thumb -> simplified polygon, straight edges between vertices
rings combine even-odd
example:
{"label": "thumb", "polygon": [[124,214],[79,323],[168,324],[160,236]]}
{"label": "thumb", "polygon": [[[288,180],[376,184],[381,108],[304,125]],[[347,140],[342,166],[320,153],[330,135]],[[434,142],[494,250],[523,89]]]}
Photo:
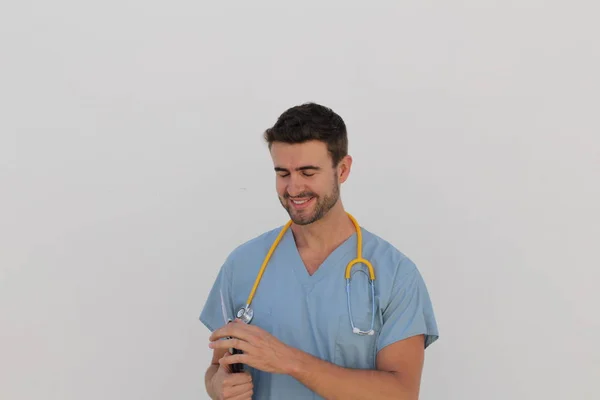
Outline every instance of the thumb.
{"label": "thumb", "polygon": [[226,351],[223,356],[219,359],[220,368],[225,370],[226,372],[231,373],[231,366],[230,364],[221,362],[221,360],[223,360],[226,358],[231,356],[231,353],[228,351]]}

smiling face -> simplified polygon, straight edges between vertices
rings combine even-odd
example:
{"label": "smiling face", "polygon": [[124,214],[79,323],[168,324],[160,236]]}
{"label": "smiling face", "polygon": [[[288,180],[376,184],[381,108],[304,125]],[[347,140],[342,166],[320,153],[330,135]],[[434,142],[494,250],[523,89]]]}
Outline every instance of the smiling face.
{"label": "smiling face", "polygon": [[347,178],[350,168],[351,158],[347,155],[335,168],[332,164],[332,160],[324,142],[318,141],[310,141],[301,143],[291,144],[279,142],[273,142],[271,149],[271,153],[276,173],[276,187],[279,199],[282,205],[287,211],[293,222],[299,225],[306,225],[314,222],[322,218],[334,207],[340,204],[340,186]]}

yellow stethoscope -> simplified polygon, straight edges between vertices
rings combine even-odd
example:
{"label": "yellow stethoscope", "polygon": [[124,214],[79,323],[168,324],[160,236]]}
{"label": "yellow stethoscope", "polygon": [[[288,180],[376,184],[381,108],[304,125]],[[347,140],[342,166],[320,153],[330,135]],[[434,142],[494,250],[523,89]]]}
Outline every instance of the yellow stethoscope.
{"label": "yellow stethoscope", "polygon": [[[374,269],[370,262],[362,257],[362,233],[359,225],[355,218],[348,213],[348,215],[355,227],[357,235],[357,256],[347,264],[345,272],[347,300],[349,316],[353,333],[360,335],[374,335],[375,304],[375,295],[374,286],[375,274]],[[369,271],[369,280],[372,310],[370,329],[365,331],[360,329],[354,325],[351,306],[350,295],[351,289],[351,273],[352,267],[360,263],[366,265]],[[245,323],[249,324],[253,317],[253,311],[251,304],[268,263],[271,257],[285,233],[293,222],[290,219],[282,229],[275,240],[265,258],[260,269],[248,298],[245,306],[238,310],[237,317]]]}

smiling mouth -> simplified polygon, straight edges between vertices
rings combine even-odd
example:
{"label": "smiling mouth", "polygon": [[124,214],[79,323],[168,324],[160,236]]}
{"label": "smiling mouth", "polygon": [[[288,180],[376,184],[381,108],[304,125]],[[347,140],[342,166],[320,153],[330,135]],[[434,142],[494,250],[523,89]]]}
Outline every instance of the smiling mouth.
{"label": "smiling mouth", "polygon": [[290,199],[290,202],[292,206],[296,209],[301,209],[307,206],[314,198],[315,197],[309,197],[311,198],[299,199]]}
{"label": "smiling mouth", "polygon": [[295,204],[303,204],[310,200],[311,199],[306,199],[302,200],[290,200]]}

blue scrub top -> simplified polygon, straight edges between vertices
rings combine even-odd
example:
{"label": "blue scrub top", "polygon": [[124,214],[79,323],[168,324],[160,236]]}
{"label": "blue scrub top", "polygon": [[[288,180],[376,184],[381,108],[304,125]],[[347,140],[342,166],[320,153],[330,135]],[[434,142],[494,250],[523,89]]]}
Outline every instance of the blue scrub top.
{"label": "blue scrub top", "polygon": [[[371,336],[360,336],[352,332],[348,311],[345,274],[346,265],[356,256],[357,234],[353,235],[332,252],[313,275],[309,275],[298,252],[291,228],[286,232],[272,256],[256,292],[252,305],[254,312],[252,324],[261,327],[285,343],[319,358],[341,366],[356,369],[375,369],[377,352],[395,342],[416,335],[425,334],[425,348],[438,339],[439,335],[432,305],[426,286],[415,264],[392,245],[362,227],[363,257],[369,260],[375,269],[375,334]],[[244,306],[266,254],[282,228],[282,226],[250,240],[238,247],[229,255],[221,269],[200,315],[200,320],[211,332],[224,325],[221,307],[221,292],[224,294],[230,317],[234,318],[238,309]],[[255,399],[318,399],[322,398],[288,375],[266,373],[246,366],[253,378]],[[358,263],[352,270],[351,302],[354,325],[363,330],[369,329],[371,322],[370,288],[368,283],[367,268]]]}

